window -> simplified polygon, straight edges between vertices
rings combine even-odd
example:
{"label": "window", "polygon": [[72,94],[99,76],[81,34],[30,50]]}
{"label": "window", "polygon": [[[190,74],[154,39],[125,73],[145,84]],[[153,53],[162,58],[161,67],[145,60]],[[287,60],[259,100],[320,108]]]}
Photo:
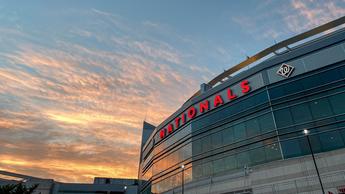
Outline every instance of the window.
{"label": "window", "polygon": [[[345,129],[343,128],[341,129],[339,129],[340,135],[341,133],[342,137],[344,143],[345,145]],[[343,123],[342,123],[343,125],[345,124]]]}
{"label": "window", "polygon": [[212,162],[207,162],[202,165],[203,169],[203,176],[206,177],[212,175]]}
{"label": "window", "polygon": [[292,140],[282,141],[281,143],[282,149],[284,156],[284,158],[288,158],[297,156],[301,156],[303,152],[302,151],[300,147],[300,143],[298,139],[290,139]]}
{"label": "window", "polygon": [[[249,151],[250,159],[251,160],[251,164],[255,165],[256,164],[260,164],[264,162],[266,160],[265,151],[263,147],[259,147]],[[260,144],[262,144],[261,142]]]}
{"label": "window", "polygon": [[[322,151],[322,147],[320,139],[320,136],[318,135],[311,135],[313,134],[309,135],[309,137],[311,145],[313,152],[317,153]],[[310,153],[310,149],[305,149],[308,151],[304,154],[308,154]],[[305,142],[306,146],[307,147],[309,148],[308,144],[306,143]],[[307,140],[304,141],[307,142]]]}
{"label": "window", "polygon": [[271,161],[281,159],[281,154],[278,142],[277,143],[273,143],[272,140],[267,141],[269,142],[263,142],[268,144],[269,145],[265,145],[264,150],[265,148],[266,160],[267,161]]}
{"label": "window", "polygon": [[270,131],[274,129],[275,127],[274,128],[274,123],[272,115],[272,113],[268,113],[264,115],[263,115],[258,118],[259,120],[259,122],[262,133]]}
{"label": "window", "polygon": [[295,123],[299,123],[306,122],[312,120],[312,116],[309,108],[308,103],[303,103],[294,106],[290,108],[291,114]]}
{"label": "window", "polygon": [[198,140],[194,140],[192,144],[193,146],[193,155],[196,155],[202,153],[202,148],[201,139],[196,139]]}
{"label": "window", "polygon": [[233,127],[229,127],[222,131],[223,139],[223,144],[226,145],[231,144],[234,140],[234,131]]}
{"label": "window", "polygon": [[223,169],[228,170],[232,170],[237,168],[237,164],[236,155],[231,155],[224,158],[224,166],[225,168]]}
{"label": "window", "polygon": [[213,163],[213,172],[216,174],[220,172],[224,171],[224,159],[217,159],[219,160],[214,160]]}
{"label": "window", "polygon": [[201,139],[202,145],[202,152],[204,152],[209,151],[212,147],[211,142],[211,138],[210,136],[206,136]]}
{"label": "window", "polygon": [[188,169],[184,170],[184,182],[187,183],[191,181],[192,181],[192,169],[194,168],[186,168]]}
{"label": "window", "polygon": [[197,165],[193,166],[193,173],[192,173],[194,178],[196,179],[200,179],[198,178],[202,177],[203,172],[203,168],[201,164],[199,165]]}
{"label": "window", "polygon": [[240,123],[234,126],[234,133],[235,141],[238,141],[244,139],[246,136],[245,124],[244,123]]}
{"label": "window", "polygon": [[242,152],[238,154],[237,155],[237,159],[238,163],[237,163],[238,165],[237,166],[238,168],[242,168],[247,165],[248,166],[250,166],[251,163],[250,162],[249,154],[248,154],[249,152],[247,151],[243,151],[245,152]]}
{"label": "window", "polygon": [[309,89],[315,87],[319,85],[320,76],[317,73],[316,75],[308,76],[310,77],[303,78],[302,84],[304,88],[305,89]]}
{"label": "window", "polygon": [[345,97],[345,93],[342,93],[329,97],[330,102],[332,106],[333,110],[335,114],[340,114],[345,113],[345,102],[344,104]]}
{"label": "window", "polygon": [[247,134],[248,137],[254,136],[260,134],[260,128],[259,123],[257,118],[255,118],[253,119],[248,120],[245,122]]}
{"label": "window", "polygon": [[329,102],[327,98],[321,98],[323,99],[314,100],[310,102],[311,111],[314,118],[317,119],[332,115],[331,107],[330,106]]}
{"label": "window", "polygon": [[293,122],[291,114],[289,109],[287,108],[279,110],[278,110],[274,112],[277,126],[279,128],[288,126],[293,124]]}
{"label": "window", "polygon": [[182,148],[181,149],[182,154],[179,154],[183,156],[182,159],[184,160],[192,156],[192,143],[189,143]]}
{"label": "window", "polygon": [[275,87],[269,90],[269,94],[271,99],[275,99],[285,95],[285,92],[283,86],[278,86],[276,87]]}
{"label": "window", "polygon": [[341,73],[341,77],[344,78],[345,78],[345,66],[343,66],[339,68],[339,72]]}
{"label": "window", "polygon": [[217,133],[212,134],[211,138],[212,146],[213,149],[221,147],[223,143],[222,140],[222,134],[221,132],[217,132]]}
{"label": "window", "polygon": [[302,80],[297,80],[286,84],[284,87],[285,93],[286,95],[295,93],[303,90]]}
{"label": "window", "polygon": [[322,82],[319,84],[327,84],[334,81],[341,79],[340,73],[339,72],[339,68],[337,68],[335,69],[329,70],[320,74],[321,80],[318,82]]}
{"label": "window", "polygon": [[320,140],[321,140],[322,150],[324,151],[328,151],[336,149],[344,146],[344,143],[339,132],[340,131],[332,131],[328,132],[319,134]]}

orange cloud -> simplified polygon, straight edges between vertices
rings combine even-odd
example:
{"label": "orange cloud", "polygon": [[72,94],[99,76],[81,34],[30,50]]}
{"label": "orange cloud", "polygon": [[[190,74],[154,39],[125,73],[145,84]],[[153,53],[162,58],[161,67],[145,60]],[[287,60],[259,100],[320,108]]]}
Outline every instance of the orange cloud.
{"label": "orange cloud", "polygon": [[[82,27],[73,29],[71,34],[80,38],[93,38],[103,46],[97,47],[88,40],[78,42],[73,38],[46,36],[38,37],[25,33],[13,32],[9,30],[0,29],[7,36],[6,45],[12,46],[10,51],[0,53],[0,60],[6,62],[4,66],[0,66],[0,140],[2,148],[0,152],[0,169],[62,181],[73,182],[89,182],[96,176],[122,177],[135,178],[137,174],[142,123],[144,118],[157,125],[180,106],[199,86],[198,79],[209,76],[212,72],[206,68],[188,64],[184,60],[184,56],[167,43],[148,39],[142,40],[129,36],[125,33],[121,36],[95,33],[95,28]],[[118,21],[116,16],[93,10],[92,15],[96,14],[102,22],[109,21],[108,26],[111,30],[118,28],[123,31],[127,30],[126,25]]]}

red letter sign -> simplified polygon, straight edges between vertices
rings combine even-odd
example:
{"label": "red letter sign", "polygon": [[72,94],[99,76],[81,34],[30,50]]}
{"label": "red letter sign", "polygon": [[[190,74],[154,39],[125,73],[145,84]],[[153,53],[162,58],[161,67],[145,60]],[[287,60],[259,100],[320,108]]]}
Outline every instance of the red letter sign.
{"label": "red letter sign", "polygon": [[194,108],[193,106],[189,108],[188,113],[187,113],[189,118],[191,119],[195,117],[196,115],[196,111],[195,106]]}
{"label": "red letter sign", "polygon": [[243,92],[244,94],[250,91],[250,89],[249,82],[247,80],[243,80],[245,81],[242,81],[240,85],[241,85],[242,90],[242,94]]}
{"label": "red letter sign", "polygon": [[199,105],[200,113],[204,113],[202,112],[209,110],[209,101],[207,100],[203,101],[205,102],[200,102]]}
{"label": "red letter sign", "polygon": [[179,128],[179,125],[180,117],[176,117],[178,118],[175,118],[175,129]]}
{"label": "red letter sign", "polygon": [[173,132],[173,125],[171,124],[169,124],[167,128],[168,130],[168,132],[169,134]]}
{"label": "red letter sign", "polygon": [[236,98],[237,96],[234,94],[233,93],[231,89],[229,88],[227,91],[227,95],[229,100],[232,100]]}
{"label": "red letter sign", "polygon": [[216,95],[214,101],[214,107],[216,107],[222,104],[223,104],[223,100],[221,96],[220,95]]}
{"label": "red letter sign", "polygon": [[165,129],[161,129],[160,132],[160,137],[161,139],[165,137]]}
{"label": "red letter sign", "polygon": [[181,115],[182,120],[182,124],[185,124],[186,122],[186,118],[184,117],[186,117],[184,113]]}

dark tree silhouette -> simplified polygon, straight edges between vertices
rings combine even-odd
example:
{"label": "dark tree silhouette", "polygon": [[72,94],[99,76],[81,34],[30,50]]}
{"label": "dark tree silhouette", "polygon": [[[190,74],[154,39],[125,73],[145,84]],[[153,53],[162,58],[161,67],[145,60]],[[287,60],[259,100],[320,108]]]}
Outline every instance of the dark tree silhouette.
{"label": "dark tree silhouette", "polygon": [[19,184],[13,184],[3,185],[1,186],[0,184],[0,194],[32,194],[34,190],[38,187],[38,184],[33,185],[29,187],[28,187],[22,183],[17,183]]}

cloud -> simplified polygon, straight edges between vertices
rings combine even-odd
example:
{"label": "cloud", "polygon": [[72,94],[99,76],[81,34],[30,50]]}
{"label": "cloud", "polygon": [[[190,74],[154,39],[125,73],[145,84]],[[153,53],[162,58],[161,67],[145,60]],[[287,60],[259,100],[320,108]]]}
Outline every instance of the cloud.
{"label": "cloud", "polygon": [[332,20],[336,19],[345,15],[344,1],[323,1],[309,0],[305,1],[295,0],[291,0],[291,9],[285,11],[286,16],[285,16],[284,20],[291,31],[298,33],[305,31],[318,26],[326,23]]}
{"label": "cloud", "polygon": [[232,16],[231,21],[238,25],[247,33],[257,40],[263,39],[272,40],[282,40],[311,29],[318,26],[345,15],[345,1],[332,1],[302,0],[291,0],[287,5],[277,1],[266,1],[255,8],[256,12],[255,13],[247,13],[242,15]]}
{"label": "cloud", "polygon": [[72,23],[68,34],[62,32],[66,27],[59,27],[30,30],[23,24],[23,28],[14,30],[7,27],[0,27],[0,31],[6,39],[1,40],[4,46],[0,46],[0,140],[2,148],[0,152],[0,169],[69,182],[91,182],[94,176],[123,177],[136,178],[138,164],[142,122],[146,114],[149,122],[158,124],[166,118],[194,93],[203,77],[209,77],[212,72],[207,67],[200,67],[186,62],[184,54],[168,43],[130,30],[134,28],[117,16],[96,9],[89,11],[66,13],[83,20],[79,23]]}

